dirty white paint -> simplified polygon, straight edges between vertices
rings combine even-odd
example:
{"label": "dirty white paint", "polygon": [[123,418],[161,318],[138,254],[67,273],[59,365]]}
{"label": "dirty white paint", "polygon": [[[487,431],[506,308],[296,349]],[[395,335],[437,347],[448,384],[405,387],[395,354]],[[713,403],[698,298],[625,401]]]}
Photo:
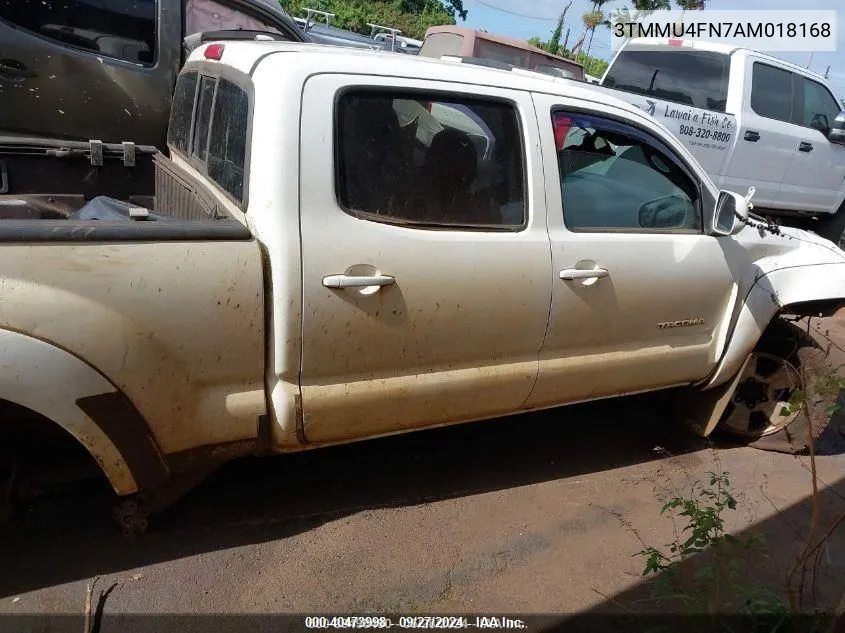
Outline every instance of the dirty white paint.
{"label": "dirty white paint", "polygon": [[136,491],[135,481],[126,463],[112,442],[102,431],[75,403],[80,398],[114,392],[116,388],[99,373],[75,356],[43,341],[8,330],[0,330],[0,398],[33,410],[60,425],[80,442],[98,462],[116,492],[126,494]]}
{"label": "dirty white paint", "polygon": [[[149,425],[164,454],[207,444],[255,438],[257,423],[256,406],[225,407],[226,399],[235,394],[250,394],[263,389],[264,352],[263,273],[257,245],[253,242],[222,242],[188,243],[154,243],[3,245],[0,254],[4,275],[0,282],[0,327],[22,331],[70,350],[99,370],[128,396]],[[39,380],[34,388],[43,390],[47,381]]]}

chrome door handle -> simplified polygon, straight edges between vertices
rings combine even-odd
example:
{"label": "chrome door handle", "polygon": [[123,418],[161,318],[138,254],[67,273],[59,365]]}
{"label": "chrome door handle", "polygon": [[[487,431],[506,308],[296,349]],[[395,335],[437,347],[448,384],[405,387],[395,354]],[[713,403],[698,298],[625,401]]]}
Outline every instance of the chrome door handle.
{"label": "chrome door handle", "polygon": [[328,288],[359,288],[390,285],[395,283],[395,278],[385,275],[361,276],[349,276],[342,274],[337,275],[330,275],[323,278],[322,285]]}
{"label": "chrome door handle", "polygon": [[565,280],[588,279],[597,279],[607,277],[609,273],[605,268],[598,268],[596,269],[565,269],[560,271],[559,275],[560,279]]}

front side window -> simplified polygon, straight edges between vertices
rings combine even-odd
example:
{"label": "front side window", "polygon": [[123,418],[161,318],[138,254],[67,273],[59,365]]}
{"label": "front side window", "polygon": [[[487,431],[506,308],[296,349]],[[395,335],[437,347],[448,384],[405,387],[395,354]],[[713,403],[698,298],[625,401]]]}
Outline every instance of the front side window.
{"label": "front side window", "polygon": [[792,73],[760,62],[754,62],[752,73],[751,108],[757,114],[764,117],[786,122],[792,121],[793,92],[792,88],[793,78]]}
{"label": "front side window", "polygon": [[623,91],[656,98],[723,113],[726,107],[730,61],[730,57],[725,54],[676,48],[672,50],[624,50],[616,57],[608,70],[604,85]]}
{"label": "front side window", "polygon": [[614,121],[586,115],[561,112],[555,112],[553,116],[565,225],[572,231],[656,231],[701,232],[698,188],[679,163],[671,158],[670,150],[644,133]]}
{"label": "front side window", "polygon": [[149,65],[155,64],[155,44],[157,4],[156,0],[128,0],[121,2],[95,2],[83,0],[0,0],[0,18],[36,34],[68,46],[131,62]]}
{"label": "front side window", "polygon": [[835,118],[843,108],[823,85],[808,78],[804,78],[803,95],[804,99],[803,118],[803,125],[814,128],[827,134]]}
{"label": "front side window", "polygon": [[337,141],[338,159],[337,190],[340,205],[347,211],[371,220],[420,226],[516,229],[524,225],[526,217],[524,174],[524,153],[517,113],[512,105],[498,102],[414,93],[403,94],[371,91],[350,91],[340,98],[337,111]]}

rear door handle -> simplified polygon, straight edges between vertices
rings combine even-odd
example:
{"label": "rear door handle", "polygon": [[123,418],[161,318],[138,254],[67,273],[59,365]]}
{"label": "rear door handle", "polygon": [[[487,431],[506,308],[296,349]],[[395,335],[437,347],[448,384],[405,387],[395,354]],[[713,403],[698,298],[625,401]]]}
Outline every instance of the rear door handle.
{"label": "rear door handle", "polygon": [[813,146],[811,143],[807,142],[801,142],[798,148],[800,152],[810,152],[813,150]]}
{"label": "rear door handle", "polygon": [[752,142],[757,142],[760,138],[760,134],[755,131],[746,131],[744,135],[744,140]]}
{"label": "rear door handle", "polygon": [[390,285],[395,283],[395,278],[385,275],[361,276],[351,276],[341,274],[337,275],[330,275],[323,278],[322,283],[324,287],[331,288],[353,288],[380,287]]}
{"label": "rear door handle", "polygon": [[601,268],[595,269],[562,269],[559,274],[560,279],[565,280],[590,279],[600,279],[608,276],[608,270]]}

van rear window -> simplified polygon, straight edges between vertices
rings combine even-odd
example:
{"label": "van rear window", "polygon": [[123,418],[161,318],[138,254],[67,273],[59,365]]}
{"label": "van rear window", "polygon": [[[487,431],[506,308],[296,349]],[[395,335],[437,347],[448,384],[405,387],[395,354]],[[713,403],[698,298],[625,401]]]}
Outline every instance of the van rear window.
{"label": "van rear window", "polygon": [[620,53],[610,67],[603,83],[607,87],[713,111],[724,112],[726,107],[730,61],[730,57],[726,54],[703,51],[674,49],[670,50],[627,50]]}

